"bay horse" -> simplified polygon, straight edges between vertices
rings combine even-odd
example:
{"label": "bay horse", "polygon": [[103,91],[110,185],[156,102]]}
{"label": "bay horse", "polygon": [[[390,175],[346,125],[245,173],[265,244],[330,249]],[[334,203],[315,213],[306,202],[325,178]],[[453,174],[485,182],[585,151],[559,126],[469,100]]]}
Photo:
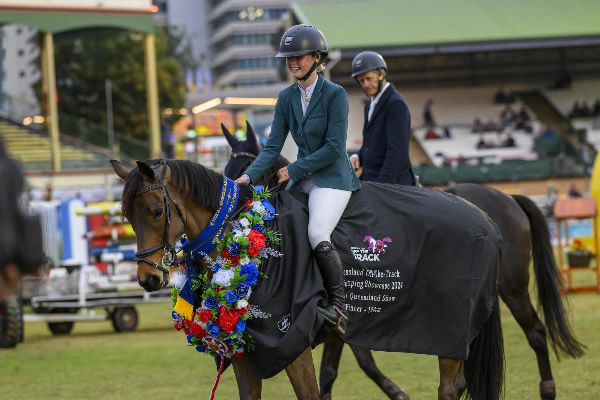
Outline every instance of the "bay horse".
{"label": "bay horse", "polygon": [[[561,356],[576,358],[583,355],[585,346],[576,339],[568,319],[566,310],[560,296],[563,286],[555,261],[547,221],[537,205],[526,196],[518,195],[508,196],[492,188],[480,184],[460,183],[444,190],[466,199],[487,213],[497,224],[503,237],[499,282],[499,293],[523,331],[536,357],[540,376],[539,391],[541,400],[553,400],[556,396],[555,384],[552,374],[547,341],[547,337],[559,361]],[[232,150],[231,157],[223,173],[233,179],[241,175],[261,151],[252,126],[247,123],[247,140],[237,140],[223,124],[221,129]],[[382,390],[392,400],[407,400],[409,395],[379,370],[370,350],[349,344],[361,368]],[[344,344],[341,340],[333,340],[324,344],[320,375],[320,388],[321,400],[330,400]],[[541,321],[532,303],[529,293],[529,265],[533,258],[538,300],[543,312],[545,324]],[[281,156],[258,184],[264,184],[277,189],[283,188],[277,182],[276,171],[289,162]]]}
{"label": "bay horse", "polygon": [[[138,251],[136,255],[138,262],[137,274],[140,285],[147,291],[156,291],[168,284],[170,268],[176,267],[173,262],[176,242],[183,233],[191,240],[199,236],[211,220],[211,216],[218,208],[223,176],[200,165],[182,160],[156,160],[138,161],[135,169],[129,170],[113,159],[111,163],[116,174],[125,181],[122,199],[122,214],[131,224],[136,234]],[[502,344],[502,335],[497,297],[494,292],[495,299],[490,313],[469,346],[470,353],[466,361],[439,356],[440,383],[438,390],[438,400],[457,400],[464,394],[476,400],[499,400],[502,391],[504,358]],[[285,369],[298,399],[315,400],[320,398],[310,347],[308,347],[292,362]],[[245,354],[238,358],[233,358],[232,362],[241,399],[260,399],[262,381],[252,372],[248,358]],[[240,205],[253,195],[250,186],[240,184]],[[231,229],[231,222],[226,222],[225,229]],[[275,196],[284,196],[290,193],[282,192]]]}

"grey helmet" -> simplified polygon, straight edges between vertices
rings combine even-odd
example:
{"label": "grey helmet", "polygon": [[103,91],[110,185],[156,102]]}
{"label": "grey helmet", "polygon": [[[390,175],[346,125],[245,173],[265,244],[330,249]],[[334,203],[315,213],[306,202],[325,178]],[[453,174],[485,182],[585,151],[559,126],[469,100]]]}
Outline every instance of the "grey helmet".
{"label": "grey helmet", "polygon": [[328,49],[325,37],[316,27],[306,24],[294,25],[286,31],[281,38],[279,52],[275,57],[285,57],[298,56],[311,53],[317,53],[323,57],[327,56],[328,52]]}
{"label": "grey helmet", "polygon": [[371,51],[363,51],[355,56],[352,62],[352,77],[356,78],[357,76],[369,71],[375,70],[379,70],[383,69],[387,70],[387,66],[385,61],[379,53]]}

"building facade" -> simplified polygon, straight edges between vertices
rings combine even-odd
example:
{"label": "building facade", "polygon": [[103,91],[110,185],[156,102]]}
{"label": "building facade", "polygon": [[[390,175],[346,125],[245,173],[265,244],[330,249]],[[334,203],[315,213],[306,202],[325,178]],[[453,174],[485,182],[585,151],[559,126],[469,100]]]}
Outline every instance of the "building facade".
{"label": "building facade", "polygon": [[14,24],[10,24],[0,27],[0,110],[10,117],[19,118],[23,113],[32,114],[39,114],[39,105],[35,95],[33,86],[40,78],[39,61],[39,50],[38,31],[32,27]]}

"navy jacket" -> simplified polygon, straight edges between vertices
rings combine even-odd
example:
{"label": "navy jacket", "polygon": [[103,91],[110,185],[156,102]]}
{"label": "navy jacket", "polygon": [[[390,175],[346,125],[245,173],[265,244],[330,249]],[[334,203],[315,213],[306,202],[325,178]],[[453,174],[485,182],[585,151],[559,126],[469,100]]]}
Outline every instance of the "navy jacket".
{"label": "navy jacket", "polygon": [[384,91],[375,107],[370,121],[368,121],[368,114],[370,103],[366,104],[364,112],[363,143],[358,153],[359,158],[363,171],[360,180],[409,185],[415,185],[415,179],[409,157],[409,140],[411,120],[409,109],[403,97],[395,89],[391,82],[388,88]]}
{"label": "navy jacket", "polygon": [[303,180],[311,177],[316,186],[351,191],[360,189],[360,183],[350,163],[346,149],[349,104],[346,91],[340,86],[330,82],[319,75],[304,118],[297,82],[279,93],[270,134],[264,149],[245,172],[253,183],[262,176],[271,166],[280,153],[289,131],[298,147],[297,160],[288,165],[288,171],[292,182],[288,185],[288,189],[297,189]]}

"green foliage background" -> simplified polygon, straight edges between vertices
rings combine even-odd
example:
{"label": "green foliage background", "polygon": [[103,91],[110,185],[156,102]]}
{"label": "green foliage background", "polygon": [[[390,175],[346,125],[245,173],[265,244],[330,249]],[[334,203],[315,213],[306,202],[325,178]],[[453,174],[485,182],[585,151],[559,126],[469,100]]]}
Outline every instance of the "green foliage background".
{"label": "green foliage background", "polygon": [[[121,30],[111,29],[88,29],[63,33],[55,37],[55,59],[59,114],[79,118],[80,121],[102,126],[106,125],[106,106],[105,83],[106,79],[111,79],[115,132],[139,138],[147,138],[148,124],[146,105],[146,90],[144,42],[142,35]],[[155,40],[159,102],[160,108],[170,107],[178,109],[184,105],[185,97],[185,69],[196,64],[191,55],[189,44],[182,33],[170,28],[158,27]]]}

